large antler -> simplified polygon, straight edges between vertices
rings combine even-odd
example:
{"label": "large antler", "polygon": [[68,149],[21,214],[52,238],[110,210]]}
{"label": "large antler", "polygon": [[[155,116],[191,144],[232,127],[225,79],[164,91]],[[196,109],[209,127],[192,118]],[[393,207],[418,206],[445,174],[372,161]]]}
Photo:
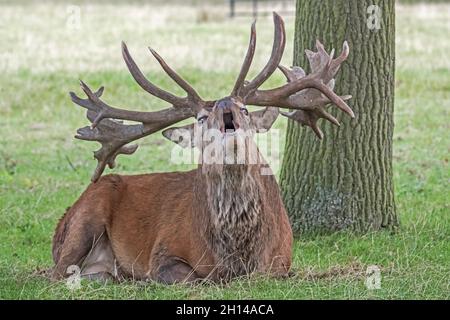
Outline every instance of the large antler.
{"label": "large antler", "polygon": [[[283,21],[279,15],[274,13],[275,32],[272,53],[268,62],[259,74],[249,83],[244,80],[248,72],[255,50],[256,35],[252,26],[250,42],[246,57],[232,94],[241,97],[245,104],[260,106],[269,106],[296,110],[289,113],[281,112],[281,114],[302,124],[310,126],[321,140],[323,135],[317,124],[318,118],[323,118],[339,126],[338,120],[324,110],[325,105],[332,103],[348,114],[353,118],[354,114],[350,107],[344,102],[352,96],[338,96],[333,92],[334,84],[334,77],[343,61],[348,57],[349,49],[347,42],[344,42],[341,55],[333,60],[334,50],[329,56],[320,41],[316,41],[317,52],[305,50],[311,67],[311,74],[306,75],[303,69],[299,67],[288,69],[278,64],[281,60],[285,45],[285,31]],[[278,66],[288,80],[287,84],[277,88],[266,90],[257,89],[274,73]]]}
{"label": "large antler", "polygon": [[[84,82],[80,81],[81,87],[88,99],[82,99],[72,92],[70,94],[72,101],[78,105],[87,109],[87,117],[93,125],[78,129],[76,138],[101,143],[102,147],[93,153],[98,162],[97,166],[91,180],[95,182],[101,176],[107,164],[110,168],[115,167],[115,158],[120,154],[131,154],[136,151],[137,145],[128,146],[128,143],[148,135],[195,115],[197,111],[206,106],[211,105],[215,102],[203,101],[193,88],[169,67],[165,62],[154,50],[150,50],[167,74],[186,91],[187,97],[178,97],[152,84],[142,73],[130,55],[125,43],[122,43],[122,54],[128,68],[133,77],[144,90],[157,97],[172,104],[171,108],[153,112],[130,111],[110,106],[100,99],[104,90],[102,86],[95,94]],[[126,125],[113,119],[119,119],[140,122],[140,124]]]}
{"label": "large antler", "polygon": [[[337,96],[333,91],[335,83],[334,77],[338,70],[341,64],[347,57],[349,53],[349,48],[346,40],[343,45],[343,50],[339,58],[333,59],[333,50],[330,56],[325,51],[322,44],[317,39],[316,46],[319,51],[315,53],[309,50],[305,50],[311,67],[312,72],[309,76],[322,83],[320,85],[324,90],[318,90],[314,87],[301,90],[288,98],[290,104],[294,106],[294,109],[301,109],[290,112],[279,112],[283,115],[303,125],[310,126],[319,138],[323,139],[323,133],[317,125],[317,121],[321,118],[328,120],[335,125],[340,126],[339,121],[324,109],[327,104],[334,103],[342,110],[347,113],[353,118],[354,116],[353,112],[344,102],[352,97],[351,95]],[[295,82],[299,83],[307,76],[303,69],[295,66],[290,69],[279,65],[280,70],[284,73],[289,83]],[[325,88],[322,84],[326,84]]]}
{"label": "large antler", "polygon": [[254,56],[256,44],[256,40],[255,23],[252,24],[250,41],[246,56],[239,75],[231,95],[240,97],[246,100],[248,94],[256,91],[273,73],[277,68],[282,58],[285,46],[285,32],[284,23],[281,17],[274,12],[273,14],[275,29],[273,46],[271,55],[267,63],[254,79],[249,82],[244,81],[247,75]]}

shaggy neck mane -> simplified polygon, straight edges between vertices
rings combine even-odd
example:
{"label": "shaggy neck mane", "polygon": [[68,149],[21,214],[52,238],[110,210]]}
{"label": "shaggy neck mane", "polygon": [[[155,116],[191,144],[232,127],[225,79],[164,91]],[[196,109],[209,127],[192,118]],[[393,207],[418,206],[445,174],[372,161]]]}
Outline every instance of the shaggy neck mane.
{"label": "shaggy neck mane", "polygon": [[238,227],[245,223],[255,223],[257,216],[256,207],[260,199],[259,181],[255,180],[255,176],[251,167],[242,165],[228,165],[218,172],[206,172],[204,181],[206,189],[207,206],[209,210],[214,223],[215,227],[220,228],[228,225],[234,227]]}
{"label": "shaggy neck mane", "polygon": [[261,230],[261,217],[260,213],[262,208],[260,172],[261,167],[257,165],[224,165],[220,167],[200,167],[197,179],[201,180],[202,189],[196,192],[197,200],[203,202],[205,223],[205,233],[209,240],[210,247],[218,260],[222,261],[223,270],[219,271],[222,277],[238,275],[258,268],[259,245]]}

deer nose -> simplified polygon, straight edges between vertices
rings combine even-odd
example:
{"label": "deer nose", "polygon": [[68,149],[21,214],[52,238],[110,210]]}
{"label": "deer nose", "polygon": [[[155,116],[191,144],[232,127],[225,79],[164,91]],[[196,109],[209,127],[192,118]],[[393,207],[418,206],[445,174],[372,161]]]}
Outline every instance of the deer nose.
{"label": "deer nose", "polygon": [[237,129],[237,127],[235,124],[232,111],[234,104],[232,100],[228,98],[220,100],[221,101],[216,102],[215,109],[221,116],[219,119],[221,118],[221,124],[220,124],[222,132],[231,130],[233,131]]}
{"label": "deer nose", "polygon": [[222,109],[223,111],[228,110],[230,109],[233,104],[233,102],[229,99],[224,99],[219,101],[218,100],[217,107],[218,109]]}

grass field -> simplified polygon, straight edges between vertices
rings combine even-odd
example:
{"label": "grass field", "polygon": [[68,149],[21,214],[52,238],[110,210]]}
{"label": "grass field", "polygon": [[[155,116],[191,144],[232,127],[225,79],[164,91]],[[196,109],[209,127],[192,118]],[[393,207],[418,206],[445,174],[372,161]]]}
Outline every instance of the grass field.
{"label": "grass field", "polygon": [[[73,10],[60,2],[20,2],[13,5],[3,0],[0,4],[0,299],[90,299],[94,298],[109,299],[231,298],[324,299],[370,298],[423,299],[450,298],[450,258],[449,157],[450,53],[450,4],[397,6],[397,54],[394,150],[396,200],[402,227],[394,234],[382,232],[359,236],[346,233],[297,239],[295,243],[294,268],[299,274],[290,280],[276,280],[258,276],[237,280],[226,286],[166,286],[150,283],[101,284],[84,282],[79,290],[69,290],[64,283],[51,283],[36,271],[52,266],[51,240],[56,222],[86,187],[95,164],[91,153],[98,145],[72,139],[76,129],[87,124],[83,111],[71,104],[67,93],[72,90],[80,93],[77,80],[81,78],[94,87],[105,85],[105,100],[117,106],[146,110],[162,108],[164,104],[150,97],[134,83],[121,59],[120,41],[125,40],[137,61],[156,83],[180,93],[151,60],[146,47],[151,45],[208,99],[228,94],[245,52],[251,18],[227,20],[221,7],[199,7],[111,3],[81,4],[79,29],[67,19]],[[140,142],[141,147],[133,157],[121,157],[115,173],[128,173],[179,170],[189,168],[168,163],[171,144],[157,134]],[[253,72],[263,65],[270,53],[272,30],[272,20],[263,18],[257,22],[258,46]],[[377,264],[381,270],[381,290],[368,290],[365,285],[366,267]],[[286,19],[288,38],[284,64],[289,66],[292,59],[293,18]],[[279,118],[275,127],[285,131],[286,121]],[[271,79],[269,84],[281,83],[282,77],[278,74]]]}

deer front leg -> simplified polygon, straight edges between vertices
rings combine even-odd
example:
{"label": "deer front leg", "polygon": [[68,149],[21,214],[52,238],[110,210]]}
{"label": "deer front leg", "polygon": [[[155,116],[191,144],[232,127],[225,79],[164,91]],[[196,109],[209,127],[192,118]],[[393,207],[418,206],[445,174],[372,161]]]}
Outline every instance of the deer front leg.
{"label": "deer front leg", "polygon": [[192,267],[188,263],[177,257],[163,256],[159,256],[157,260],[159,264],[155,268],[152,274],[151,278],[156,281],[166,284],[184,283],[188,283],[196,281],[202,279]]}
{"label": "deer front leg", "polygon": [[72,265],[76,265],[81,268],[83,262],[95,246],[97,244],[102,245],[109,242],[103,222],[103,213],[93,210],[88,204],[80,203],[71,208],[64,216],[57,227],[53,241],[53,254],[55,265],[53,269],[52,276],[52,280],[59,280],[67,276],[67,268]]}

